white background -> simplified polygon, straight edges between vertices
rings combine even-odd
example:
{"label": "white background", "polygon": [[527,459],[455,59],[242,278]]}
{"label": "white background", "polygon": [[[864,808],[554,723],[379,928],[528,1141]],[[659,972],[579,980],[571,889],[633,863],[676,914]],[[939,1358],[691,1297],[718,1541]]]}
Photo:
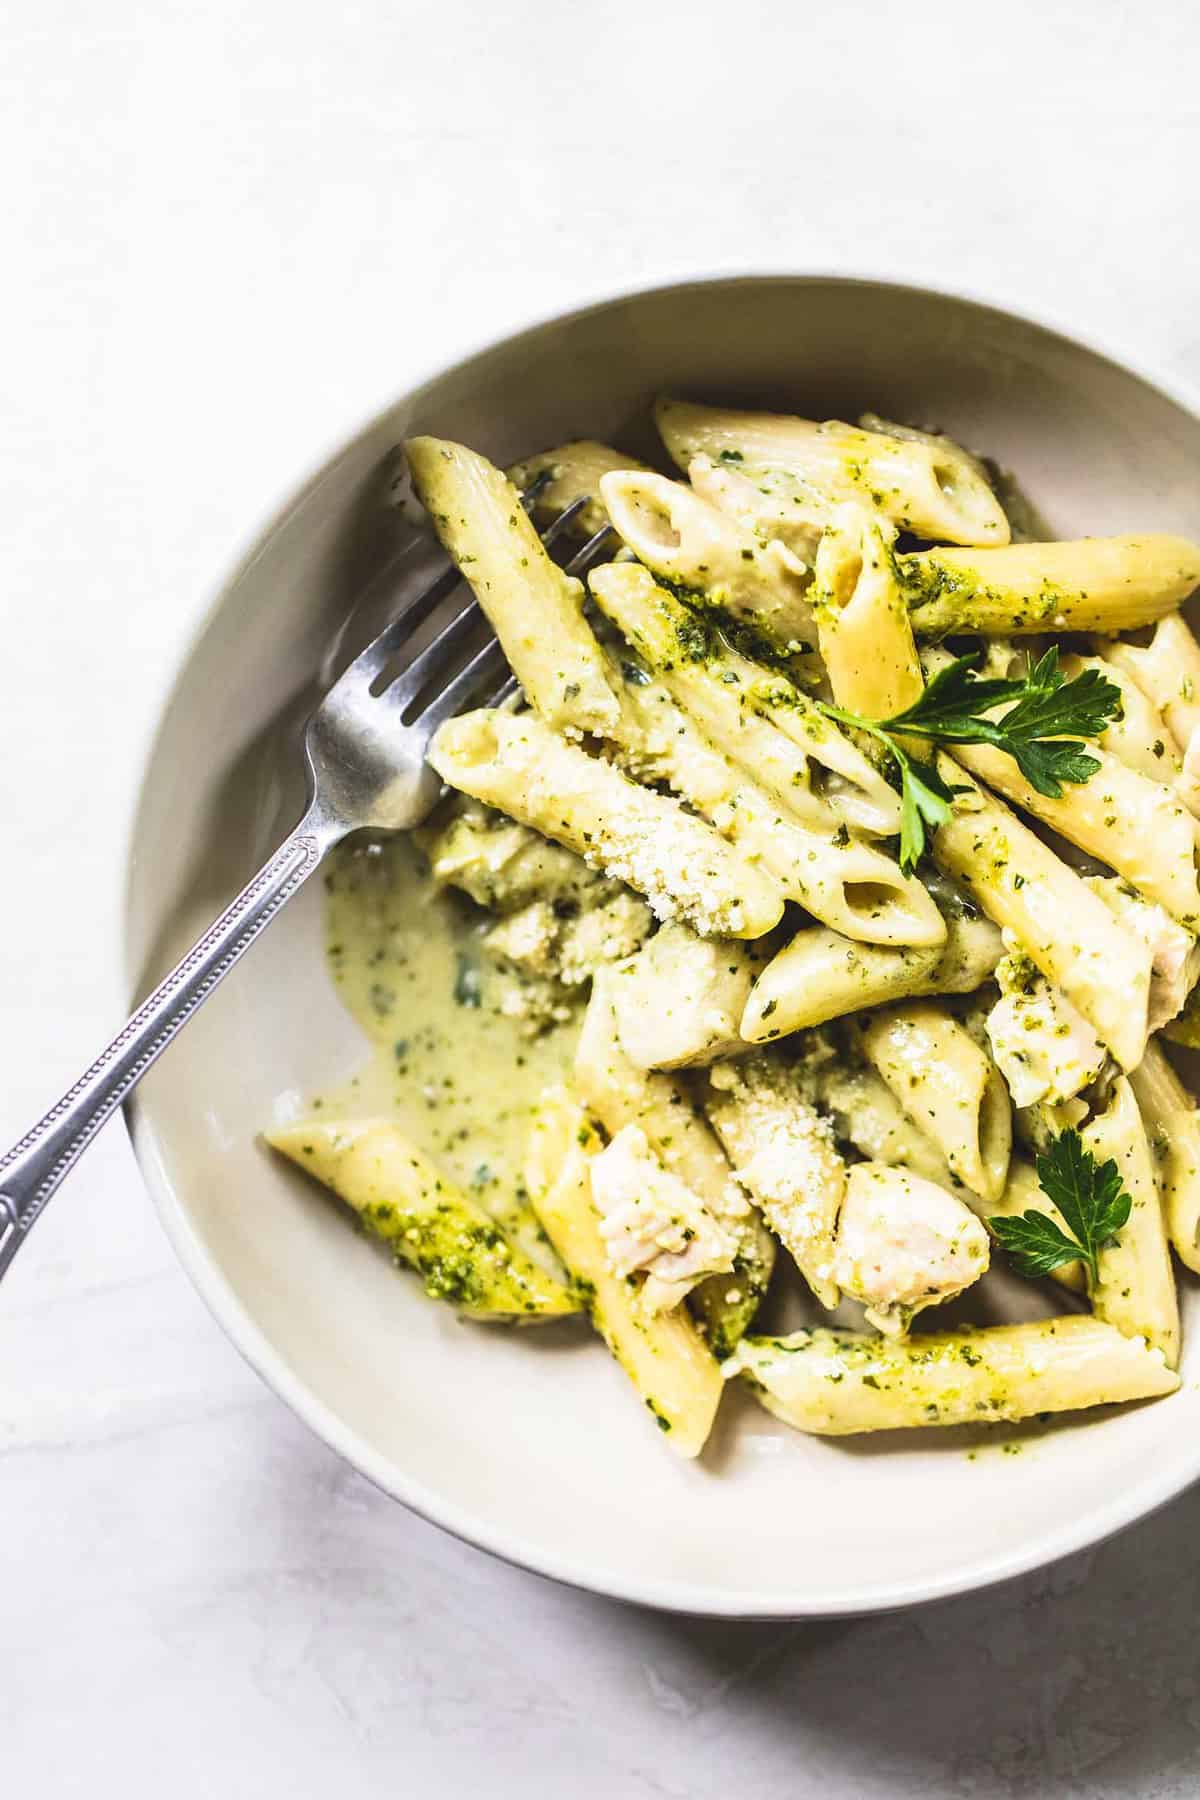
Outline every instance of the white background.
{"label": "white background", "polygon": [[[1024,4],[616,0],[591,6],[440,0],[132,1],[9,0],[0,24],[0,919],[0,1142],[16,1136],[108,1034],[123,1005],[118,939],[125,832],[145,738],[192,621],[256,523],[335,442],[424,370],[489,336],[609,288],[715,269],[837,268],[904,273],[1047,311],[1159,368],[1200,381],[1196,210],[1200,25],[1191,0],[1030,0]],[[408,1516],[343,1467],[242,1366],[173,1264],[118,1125],[111,1126],[49,1210],[0,1297],[0,1789],[6,1797],[363,1795],[788,1796],[1192,1795],[1200,1789],[1199,1495],[1093,1553],[1001,1591],[888,1618],[824,1626],[727,1626],[636,1613],[491,1563]]]}

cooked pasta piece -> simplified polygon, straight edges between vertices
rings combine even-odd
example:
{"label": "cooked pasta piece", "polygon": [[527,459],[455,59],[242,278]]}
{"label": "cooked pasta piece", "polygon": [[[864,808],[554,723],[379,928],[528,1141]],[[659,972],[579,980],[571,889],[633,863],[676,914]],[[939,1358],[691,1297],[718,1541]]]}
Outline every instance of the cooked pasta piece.
{"label": "cooked pasta piece", "polygon": [[971,780],[952,758],[941,756],[937,765],[947,783],[967,789],[955,798],[950,820],[938,828],[931,851],[939,868],[960,880],[987,915],[1011,934],[1051,984],[1058,986],[1126,1070],[1140,1063],[1147,1036],[1151,957],[1146,945],[1116,921],[1102,899],[1004,805]]}
{"label": "cooked pasta piece", "polygon": [[899,798],[871,761],[792,684],[732,650],[703,618],[656,583],[650,572],[633,563],[615,563],[591,571],[588,584],[600,607],[641,655],[655,675],[710,739],[798,822],[819,829],[833,829],[839,822],[876,835],[891,835],[899,829]]}
{"label": "cooked pasta piece", "polygon": [[743,531],[765,546],[777,542],[807,566],[812,565],[829,513],[829,504],[811,491],[801,490],[786,472],[758,470],[748,475],[729,462],[698,454],[687,465],[687,477],[694,492],[734,522]]}
{"label": "cooked pasta piece", "polygon": [[683,484],[652,473],[622,472],[605,476],[600,486],[606,510],[618,534],[653,575],[737,619],[749,623],[780,649],[794,653],[812,650],[817,628],[806,596],[813,576],[802,560],[776,540],[764,545]]}
{"label": "cooked pasta piece", "polygon": [[697,1456],[709,1435],[720,1399],[721,1379],[717,1363],[683,1308],[654,1315],[643,1306],[636,1284],[613,1272],[592,1200],[591,1169],[601,1141],[581,1107],[564,1087],[544,1092],[534,1119],[526,1165],[526,1182],[543,1228],[586,1302],[592,1322],[629,1378],[673,1450],[686,1458]]}
{"label": "cooked pasta piece", "polygon": [[1058,632],[1116,632],[1148,624],[1173,611],[1200,582],[1200,547],[1178,536],[1150,535],[1011,545],[979,550],[938,547],[897,557],[897,571],[911,611],[913,628],[919,639],[936,640],[954,632],[998,635]]}
{"label": "cooked pasta piece", "polygon": [[1151,1034],[1175,1018],[1184,1007],[1200,973],[1200,948],[1194,931],[1174,921],[1160,905],[1154,904],[1121,880],[1108,877],[1085,877],[1086,885],[1101,898],[1117,920],[1150,951],[1151,963],[1147,1026]]}
{"label": "cooked pasta piece", "polygon": [[618,1034],[612,992],[616,978],[610,969],[597,973],[577,1047],[574,1069],[575,1081],[584,1104],[612,1137],[628,1124],[639,1125],[658,1159],[700,1198],[711,1214],[737,1238],[733,1276],[718,1276],[700,1284],[689,1298],[716,1353],[725,1354],[747,1329],[766,1290],[774,1263],[775,1245],[734,1176],[721,1147],[677,1078],[638,1069],[625,1054]]}
{"label": "cooked pasta piece", "polygon": [[776,880],[785,896],[846,936],[868,942],[930,945],[945,942],[947,927],[926,888],[877,846],[866,843],[827,818],[822,826],[807,826],[782,815],[773,798],[713,744],[663,686],[640,668],[628,663],[613,672],[622,700],[622,716],[612,740],[616,756],[635,776],[670,786]]}
{"label": "cooked pasta piece", "polygon": [[883,1163],[861,1162],[850,1167],[837,1230],[833,1270],[836,1286],[865,1305],[867,1321],[889,1336],[903,1336],[918,1312],[959,1295],[985,1273],[989,1262],[989,1236],[977,1217],[952,1193],[909,1171]]}
{"label": "cooked pasta piece", "polygon": [[1124,668],[1105,655],[1082,655],[1069,652],[1060,656],[1059,666],[1065,678],[1070,681],[1091,670],[1119,687],[1121,698],[1121,715],[1109,723],[1095,741],[1099,747],[1150,779],[1175,788],[1182,773],[1182,759],[1174,739],[1159,708]]}
{"label": "cooked pasta piece", "polygon": [[580,1311],[576,1295],[507,1240],[490,1216],[447,1178],[389,1121],[380,1119],[301,1123],[264,1133],[269,1145],[328,1187],[357,1214],[367,1232],[386,1243],[398,1263],[411,1267],[422,1278],[426,1292],[473,1319],[536,1322]]}
{"label": "cooked pasta piece", "polygon": [[610,522],[600,494],[600,479],[611,471],[645,470],[647,466],[637,459],[596,440],[576,440],[525,459],[508,469],[508,479],[522,494],[535,487],[531,513],[539,523],[549,524],[579,499],[586,502],[571,526],[576,537],[589,538]]}
{"label": "cooked pasta piece", "polygon": [[1021,1109],[1042,1101],[1055,1105],[1071,1099],[1094,1081],[1108,1062],[1108,1052],[1092,1028],[1060,991],[1051,986],[1027,957],[1016,951],[1001,959],[994,972],[1001,996],[986,1017],[986,1031],[994,1061],[1004,1077],[1014,1105]]}
{"label": "cooked pasta piece", "polygon": [[783,897],[777,883],[705,823],[684,811],[677,802],[626,779],[615,768],[560,737],[532,715],[487,709],[454,717],[439,728],[428,751],[428,761],[449,785],[501,809],[641,892],[659,918],[685,917],[701,932],[754,939],[772,929],[782,915]]}
{"label": "cooked pasta piece", "polygon": [[756,976],[765,958],[754,947],[729,939],[702,938],[679,923],[668,923],[646,942],[639,952],[616,968],[611,986],[622,1047],[636,1067],[668,1069],[708,1063],[744,1048],[738,1026]]}
{"label": "cooked pasta piece", "polygon": [[698,455],[791,479],[802,499],[810,494],[831,505],[850,500],[871,504],[895,525],[924,536],[969,544],[1006,544],[1010,535],[1007,520],[988,484],[955,446],[953,455],[939,445],[882,435],[837,421],[818,423],[796,417],[704,407],[662,398],[655,407],[656,425],[673,459],[684,470]]}
{"label": "cooked pasta piece", "polygon": [[1169,788],[1150,780],[1111,755],[1089,749],[1101,766],[1086,782],[1065,784],[1060,799],[1039,794],[1026,779],[1012,757],[990,745],[957,745],[954,758],[994,790],[1121,875],[1141,893],[1163,906],[1173,917],[1195,929],[1200,923],[1200,894],[1196,866],[1196,821]]}
{"label": "cooked pasta piece", "polygon": [[590,1165],[592,1196],[610,1265],[615,1275],[644,1275],[639,1292],[640,1303],[650,1312],[663,1312],[679,1305],[703,1277],[732,1272],[735,1247],[733,1238],[689,1188],[657,1160],[641,1127],[627,1124],[593,1160]]}
{"label": "cooked pasta piece", "polygon": [[809,1433],[836,1435],[918,1426],[993,1423],[1173,1393],[1180,1382],[1159,1351],[1096,1318],[1073,1316],[900,1340],[838,1330],[803,1330],[782,1338],[747,1338],[724,1366],[725,1377],[743,1376],[767,1409],[789,1425]]}
{"label": "cooked pasta piece", "polygon": [[[1159,620],[1145,647],[1117,640],[1102,644],[1106,660],[1128,675],[1161,712],[1182,754],[1187,752],[1200,722],[1200,646],[1186,622],[1177,612]],[[1192,587],[1200,580],[1200,574],[1192,573]]]}
{"label": "cooked pasta piece", "polygon": [[1093,1311],[1127,1335],[1141,1337],[1160,1350],[1171,1368],[1177,1366],[1179,1351],[1179,1320],[1177,1296],[1153,1158],[1131,1083],[1123,1077],[1114,1084],[1108,1105],[1081,1130],[1082,1141],[1098,1162],[1114,1160],[1132,1202],[1131,1216],[1112,1242],[1100,1248],[1097,1259],[1099,1277],[1091,1293]]}
{"label": "cooked pasta piece", "polygon": [[1150,1042],[1140,1067],[1129,1076],[1157,1169],[1169,1239],[1180,1260],[1194,1272],[1200,1273],[1200,1113],[1159,1044]]}
{"label": "cooked pasta piece", "polygon": [[857,944],[827,927],[802,928],[766,965],[753,986],[740,1022],[741,1037],[751,1042],[765,1042],[866,1008],[905,998],[935,994],[972,992],[991,974],[1002,954],[1001,936],[995,925],[968,903],[949,895],[949,884],[940,882],[947,933],[945,946],[918,948]]}
{"label": "cooked pasta piece", "polygon": [[746,1062],[718,1064],[712,1069],[704,1099],[705,1110],[741,1182],[760,1207],[764,1218],[789,1252],[819,1302],[827,1308],[837,1304],[838,1290],[833,1271],[834,1232],[845,1189],[846,1171],[829,1126],[803,1096],[793,1070],[762,1053]]}
{"label": "cooked pasta piece", "polygon": [[853,1146],[865,1159],[909,1170],[941,1187],[954,1190],[956,1182],[939,1148],[910,1118],[878,1074],[870,1067],[837,1059],[824,1064],[814,1071],[808,1083],[819,1106],[830,1118],[838,1140]]}
{"label": "cooked pasta piece", "polygon": [[863,1055],[888,1086],[904,1109],[941,1151],[953,1175],[986,1202],[1003,1192],[1011,1148],[1011,1108],[1002,1077],[959,1022],[933,1001],[887,1007],[871,1017],[857,1035]]}
{"label": "cooked pasta piece", "polygon": [[818,549],[811,597],[820,648],[836,704],[868,719],[888,719],[912,706],[924,689],[924,678],[905,601],[896,579],[891,532],[860,505],[848,504],[836,508]]}
{"label": "cooked pasta piece", "polygon": [[549,726],[570,730],[601,730],[616,720],[617,702],[608,686],[598,648],[582,614],[582,586],[551,562],[512,484],[483,457],[461,445],[430,437],[408,439],[404,449],[414,484],[442,542],[475,593],[531,706]]}

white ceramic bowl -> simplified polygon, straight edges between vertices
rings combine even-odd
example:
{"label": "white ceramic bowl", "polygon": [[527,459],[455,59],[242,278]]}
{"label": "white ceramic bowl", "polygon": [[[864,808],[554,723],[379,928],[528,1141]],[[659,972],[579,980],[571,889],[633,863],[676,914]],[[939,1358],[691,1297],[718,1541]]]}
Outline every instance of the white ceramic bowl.
{"label": "white ceramic bowl", "polygon": [[[1160,1504],[1200,1473],[1200,1322],[1189,1286],[1184,1388],[1166,1402],[1079,1421],[1025,1440],[1018,1456],[935,1432],[835,1443],[789,1434],[738,1393],[728,1397],[715,1444],[698,1467],[673,1460],[602,1348],[573,1331],[507,1333],[461,1324],[389,1268],[308,1185],[272,1161],[254,1140],[281,1091],[311,1092],[349,1071],[364,1049],[325,977],[316,883],[278,920],[142,1086],[131,1121],[137,1152],[176,1248],[217,1318],[263,1377],[335,1449],[381,1487],[431,1520],[529,1568],[613,1595],[681,1610],[728,1615],[825,1615],[890,1607],[991,1582],[1082,1547]],[[1093,350],[1029,321],[961,299],[879,282],[793,277],[715,280],[627,296],[536,327],[440,374],[398,401],[343,448],[265,531],[220,594],[168,701],[146,775],[132,850],[127,952],[139,986],[212,917],[293,819],[300,801],[296,732],[354,596],[407,529],[389,499],[396,443],[425,430],[463,439],[501,462],[583,433],[639,447],[649,399],[660,389],[847,418],[868,407],[891,417],[929,419],[1015,470],[1058,536],[1156,528],[1200,535],[1200,421],[1183,402]]]}

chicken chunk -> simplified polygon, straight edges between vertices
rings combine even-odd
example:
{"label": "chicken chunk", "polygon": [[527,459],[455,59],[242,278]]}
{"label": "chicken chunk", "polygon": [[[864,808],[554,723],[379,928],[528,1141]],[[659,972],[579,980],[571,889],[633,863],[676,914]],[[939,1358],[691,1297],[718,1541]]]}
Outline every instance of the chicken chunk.
{"label": "chicken chunk", "polygon": [[591,1164],[592,1196],[611,1269],[619,1276],[645,1273],[640,1299],[648,1312],[659,1313],[677,1306],[700,1280],[711,1274],[730,1272],[733,1267],[735,1246],[731,1237],[691,1189],[657,1160],[641,1127],[631,1125],[623,1127]]}
{"label": "chicken chunk", "polygon": [[906,1170],[865,1161],[850,1167],[835,1245],[834,1276],[842,1291],[866,1304],[866,1319],[887,1335],[903,1335],[916,1312],[961,1293],[987,1271],[990,1244],[983,1224],[963,1202],[937,1185]]}

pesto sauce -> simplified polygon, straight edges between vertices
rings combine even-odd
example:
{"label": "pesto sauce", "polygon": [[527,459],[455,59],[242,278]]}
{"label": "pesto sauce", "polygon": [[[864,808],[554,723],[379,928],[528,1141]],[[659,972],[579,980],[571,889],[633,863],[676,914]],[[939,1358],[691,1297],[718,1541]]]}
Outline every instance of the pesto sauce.
{"label": "pesto sauce", "polygon": [[320,1119],[382,1117],[394,1121],[432,1161],[484,1208],[509,1237],[545,1268],[555,1266],[528,1202],[522,1172],[531,1112],[543,1087],[567,1079],[574,1052],[578,1021],[554,1027],[534,1039],[524,1034],[521,1021],[499,1011],[501,985],[480,950],[480,936],[495,919],[455,892],[438,889],[418,848],[400,835],[377,843],[344,845],[332,855],[325,881],[325,936],[328,970],[343,1003],[371,1041],[370,1057],[349,1081],[317,1097],[313,1109]]}

